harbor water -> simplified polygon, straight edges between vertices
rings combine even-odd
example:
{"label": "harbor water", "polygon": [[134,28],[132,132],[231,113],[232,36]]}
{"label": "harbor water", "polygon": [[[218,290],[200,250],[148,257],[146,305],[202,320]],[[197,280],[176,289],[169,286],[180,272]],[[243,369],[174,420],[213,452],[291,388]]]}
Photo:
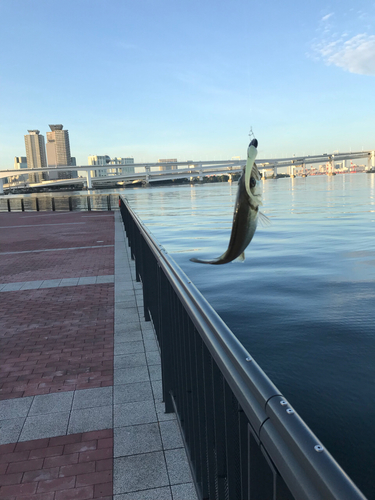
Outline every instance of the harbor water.
{"label": "harbor water", "polygon": [[263,182],[263,211],[271,221],[269,225],[259,226],[245,254],[245,261],[216,266],[192,263],[190,257],[215,258],[226,250],[230,234],[237,184],[224,183],[150,187],[121,190],[142,220],[189,277],[342,467],[370,500],[375,500],[375,331],[375,174],[358,174],[270,180]]}

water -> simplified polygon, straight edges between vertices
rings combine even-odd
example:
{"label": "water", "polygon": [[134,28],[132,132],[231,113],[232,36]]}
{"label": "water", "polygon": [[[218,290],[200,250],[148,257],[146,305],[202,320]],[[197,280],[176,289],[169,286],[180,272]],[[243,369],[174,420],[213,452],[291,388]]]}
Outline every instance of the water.
{"label": "water", "polygon": [[192,256],[207,258],[218,257],[226,250],[229,239],[235,197],[237,190],[236,184],[201,185],[130,190],[125,193],[132,206],[157,238],[191,279],[344,469],[370,499],[375,499],[375,483],[372,472],[375,465],[374,437],[375,431],[375,255],[374,235],[375,227],[375,174],[350,174],[331,177],[324,176],[305,178],[268,180],[263,183],[263,210],[272,222],[269,226],[259,228],[246,252],[246,260],[221,266],[196,264],[189,261]]}
{"label": "water", "polygon": [[[227,249],[237,185],[228,183],[127,189],[119,191],[126,196],[137,213],[220,315],[256,360],[340,464],[370,500],[375,500],[375,480],[372,472],[375,466],[374,436],[375,432],[375,260],[375,174],[349,174],[343,175],[271,180],[263,182],[263,211],[271,219],[271,226],[259,227],[246,252],[246,260],[221,266],[205,265],[189,262],[191,256],[207,258],[217,257]],[[109,190],[96,192],[102,194],[115,193]]]}

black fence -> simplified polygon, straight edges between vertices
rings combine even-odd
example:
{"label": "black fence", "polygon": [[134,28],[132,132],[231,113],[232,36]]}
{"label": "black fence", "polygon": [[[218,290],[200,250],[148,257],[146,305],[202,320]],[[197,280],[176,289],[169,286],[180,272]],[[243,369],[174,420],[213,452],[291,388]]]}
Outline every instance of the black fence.
{"label": "black fence", "polygon": [[118,209],[118,194],[94,194],[92,195],[76,195],[70,196],[62,195],[53,197],[45,195],[37,197],[36,196],[14,197],[0,197],[0,212],[27,211],[85,211],[98,210],[98,211]]}
{"label": "black fence", "polygon": [[130,207],[125,199],[120,197],[120,209],[136,269],[136,275],[143,285],[145,319],[153,321],[161,352],[163,396],[167,413],[175,411],[181,428],[199,498],[214,500],[357,500],[365,498],[237,339],[174,261],[153,237]]}

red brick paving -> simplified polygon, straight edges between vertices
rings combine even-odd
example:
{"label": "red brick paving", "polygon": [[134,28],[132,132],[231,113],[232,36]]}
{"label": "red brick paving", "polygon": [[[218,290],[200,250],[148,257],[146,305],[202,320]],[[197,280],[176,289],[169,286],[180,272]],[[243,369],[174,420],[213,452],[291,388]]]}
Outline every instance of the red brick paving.
{"label": "red brick paving", "polygon": [[[35,253],[30,253],[6,255],[5,252],[33,251],[38,250],[97,246],[114,244],[114,218],[112,212],[74,212],[65,214],[28,213],[0,213],[0,283],[7,283],[40,280],[114,274],[114,247],[93,248]],[[15,227],[29,225],[31,227]],[[67,221],[71,224],[61,224]]]}
{"label": "red brick paving", "polygon": [[113,284],[98,284],[67,287],[1,293],[2,310],[7,312],[0,319],[0,400],[33,395],[113,385],[113,342],[114,288]]}
{"label": "red brick paving", "polygon": [[5,255],[0,254],[0,283],[8,283],[28,281],[96,276],[110,275],[114,274],[113,247],[105,247],[103,248],[71,250]]}
{"label": "red brick paving", "polygon": [[0,500],[76,500],[95,499],[108,500],[112,499],[113,453],[113,430],[101,430],[89,432],[23,442],[0,445]]}

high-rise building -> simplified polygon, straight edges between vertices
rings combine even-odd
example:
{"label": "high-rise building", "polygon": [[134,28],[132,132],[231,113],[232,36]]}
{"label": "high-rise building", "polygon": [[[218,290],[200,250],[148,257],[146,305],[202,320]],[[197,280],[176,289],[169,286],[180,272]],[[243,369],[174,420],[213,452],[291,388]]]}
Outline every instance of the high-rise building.
{"label": "high-rise building", "polygon": [[14,162],[14,169],[26,169],[28,165],[27,164],[27,158],[25,157],[15,157]]}
{"label": "high-rise building", "polygon": [[159,167],[159,171],[169,170],[173,170],[177,169],[177,165],[172,165],[172,163],[177,163],[177,159],[160,159],[159,158],[158,163],[164,163],[165,165]]}
{"label": "high-rise building", "polygon": [[28,168],[34,169],[35,168],[47,168],[45,145],[44,136],[40,134],[40,130],[28,130],[29,134],[24,136],[25,140],[27,162]]}
{"label": "high-rise building", "polygon": [[[68,130],[63,130],[63,124],[58,124],[56,125],[49,125],[51,131],[46,133],[47,139],[47,146],[46,144],[48,164],[49,167],[68,166],[72,166],[72,161],[70,149],[69,133]],[[70,178],[77,175],[70,171],[65,172],[59,172],[57,177],[53,172],[50,174],[50,178]]]}
{"label": "high-rise building", "polygon": [[[27,164],[27,169],[47,168],[46,154],[44,136],[40,134],[40,130],[28,130],[29,134],[24,135],[25,141]],[[48,173],[34,173],[29,175],[29,182],[40,182],[44,179],[48,178]]]}
{"label": "high-rise building", "polygon": [[68,130],[63,130],[63,124],[58,125],[49,125],[51,131],[46,133],[47,139],[47,144],[46,146],[47,150],[48,166],[71,166],[71,154],[70,149],[69,134]]}

